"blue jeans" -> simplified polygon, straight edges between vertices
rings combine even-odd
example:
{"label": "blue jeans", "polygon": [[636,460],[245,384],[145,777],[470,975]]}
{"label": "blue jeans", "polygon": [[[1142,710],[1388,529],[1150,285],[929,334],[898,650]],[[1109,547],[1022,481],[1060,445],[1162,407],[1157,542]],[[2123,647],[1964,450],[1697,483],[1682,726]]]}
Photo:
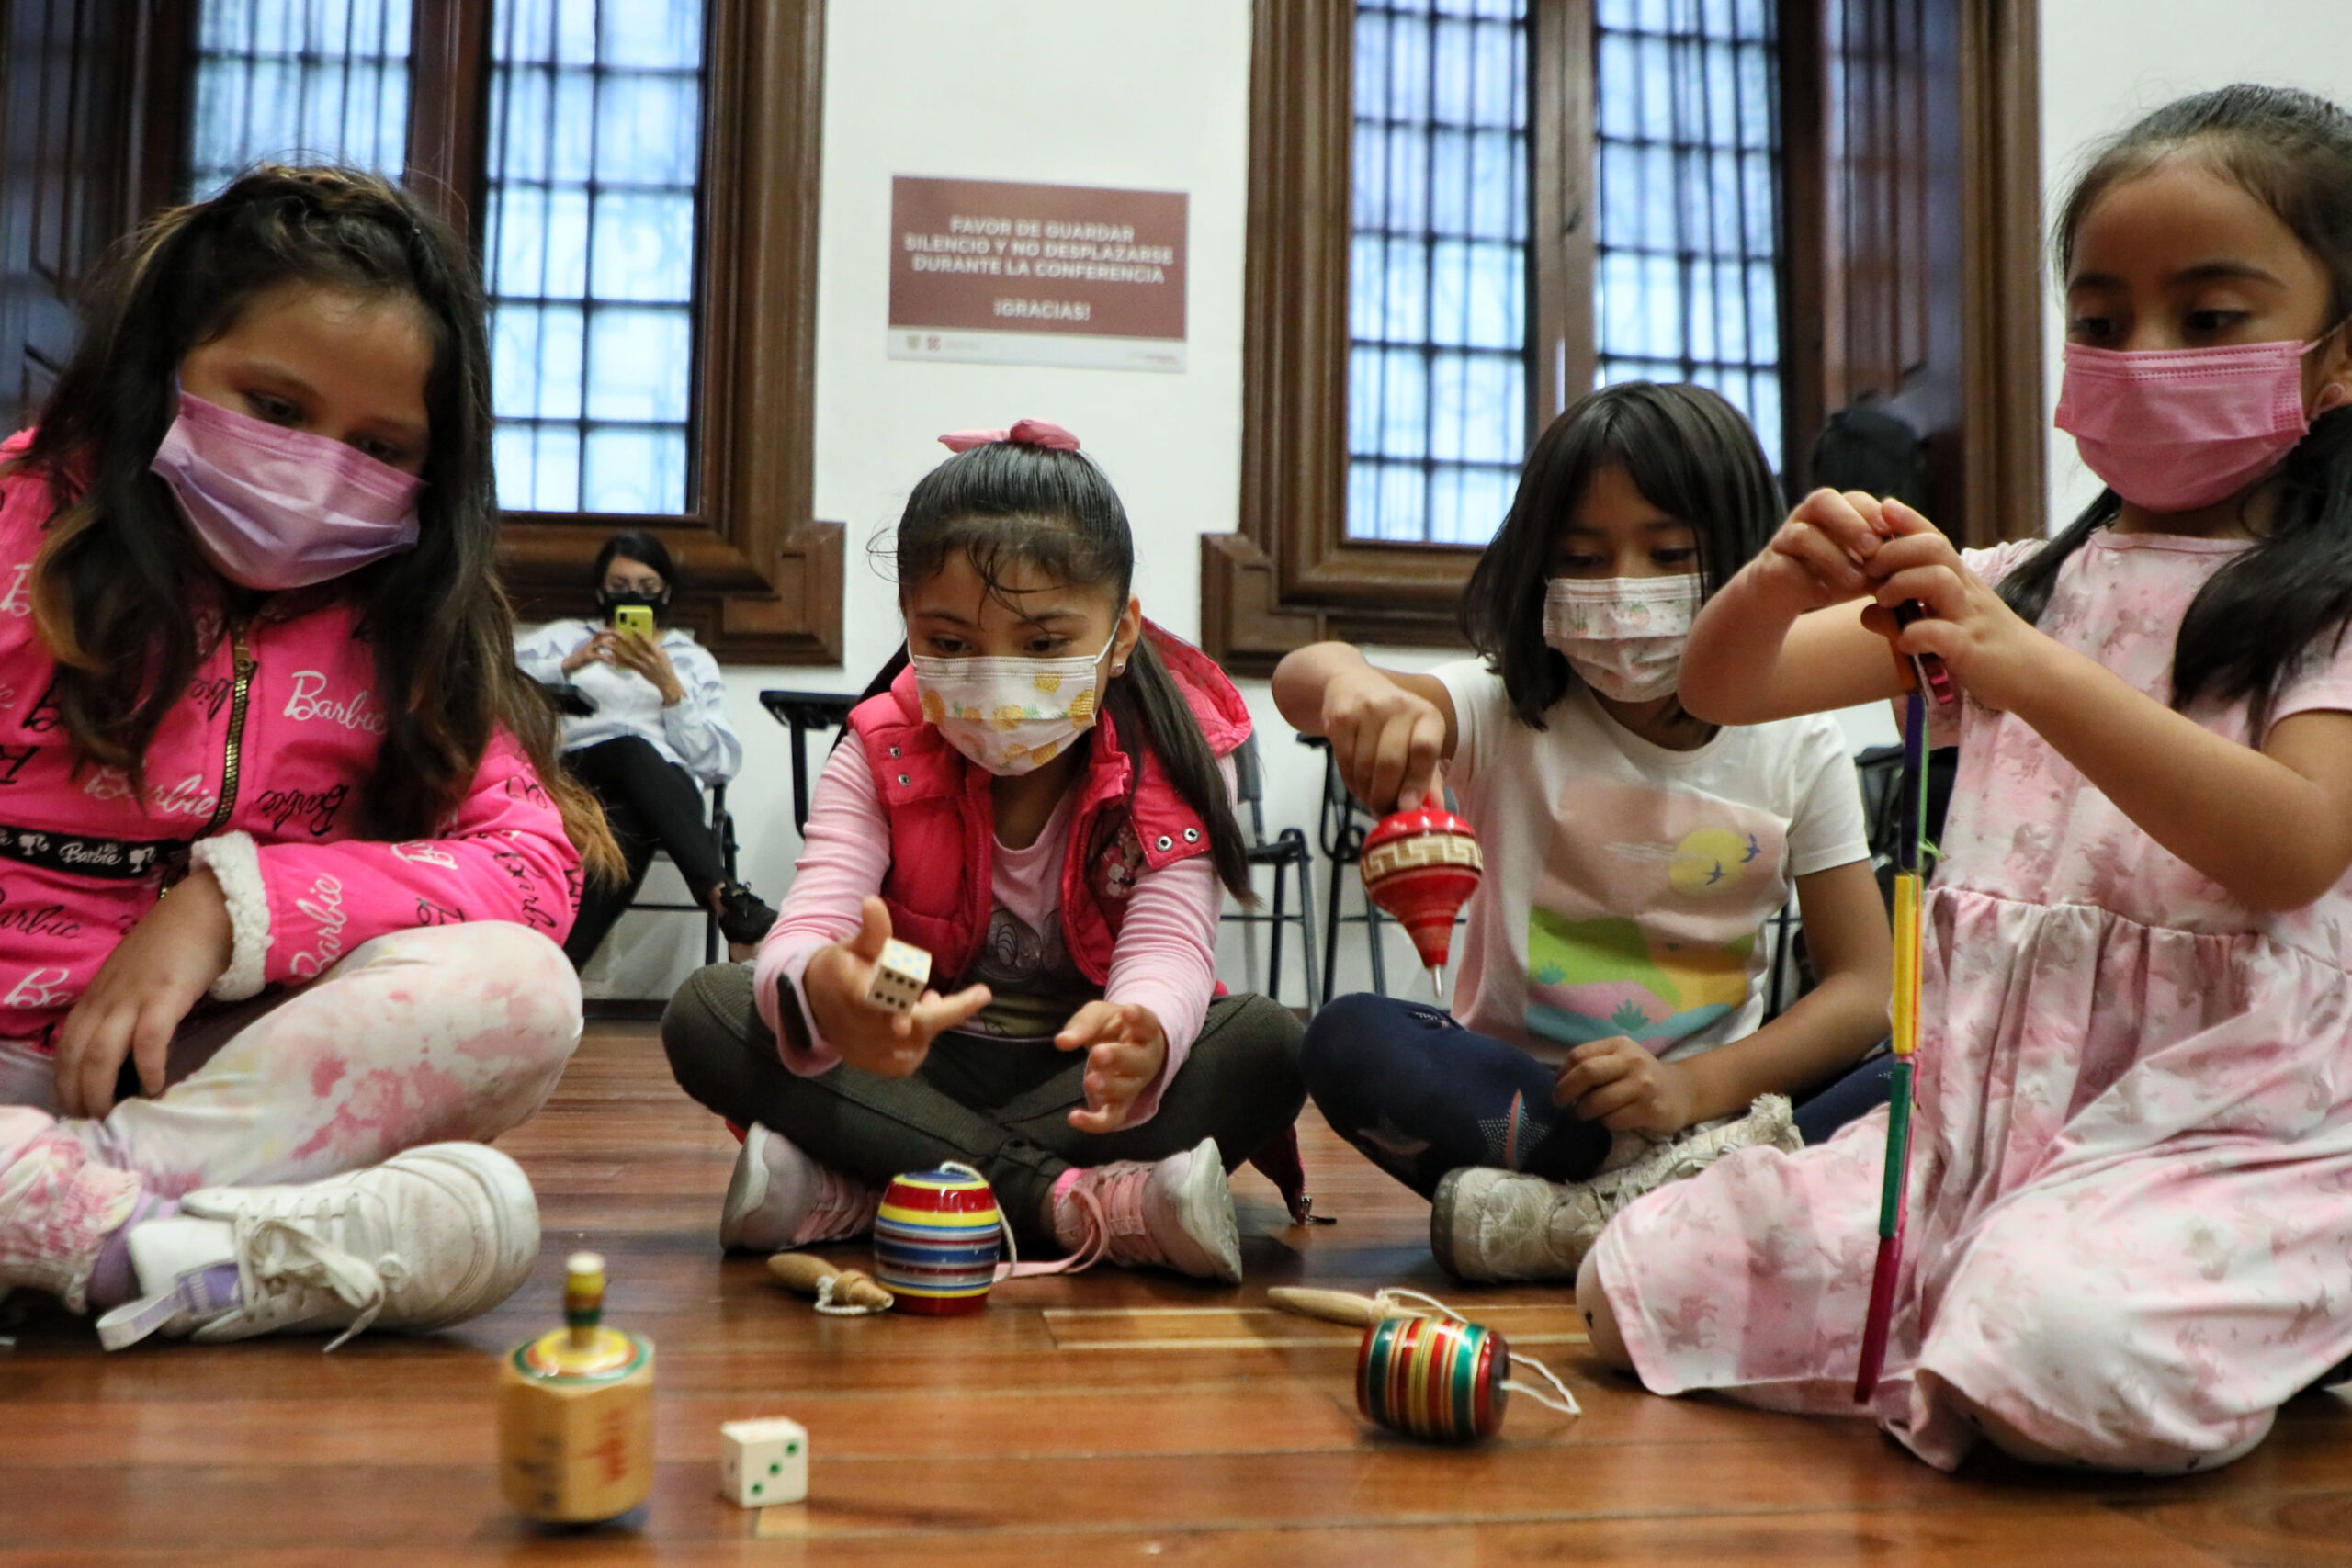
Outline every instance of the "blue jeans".
{"label": "blue jeans", "polygon": [[[1384,1169],[1427,1198],[1448,1171],[1470,1165],[1510,1168],[1557,1181],[1586,1180],[1608,1155],[1612,1134],[1599,1122],[1583,1121],[1550,1099],[1556,1070],[1514,1045],[1469,1031],[1438,1008],[1359,993],[1329,1002],[1310,1021],[1301,1047],[1301,1065],[1309,1092],[1333,1129]],[[1867,1060],[1799,1105],[1794,1120],[1809,1145],[1886,1100],[1892,1056],[1883,1055]]]}

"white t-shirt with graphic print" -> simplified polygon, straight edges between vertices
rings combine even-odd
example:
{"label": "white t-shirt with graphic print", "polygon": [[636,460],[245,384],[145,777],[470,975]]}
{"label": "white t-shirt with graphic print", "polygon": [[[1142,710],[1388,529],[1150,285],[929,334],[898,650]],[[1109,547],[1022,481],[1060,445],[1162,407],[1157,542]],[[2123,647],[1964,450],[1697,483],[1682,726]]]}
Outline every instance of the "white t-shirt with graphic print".
{"label": "white t-shirt with graphic print", "polygon": [[1678,752],[1651,743],[1611,719],[1579,682],[1544,715],[1545,729],[1530,728],[1511,709],[1500,676],[1471,659],[1430,671],[1453,696],[1459,737],[1445,779],[1482,843],[1485,873],[1472,899],[1453,1002],[1464,1025],[1555,1062],[1578,1043],[1623,1034],[1668,1060],[1682,1059],[1744,1037],[1758,1027],[1765,1005],[1766,924],[1786,901],[1794,878],[1868,858],[1860,789],[1841,727],[1830,714],[1723,728],[1700,749]]}

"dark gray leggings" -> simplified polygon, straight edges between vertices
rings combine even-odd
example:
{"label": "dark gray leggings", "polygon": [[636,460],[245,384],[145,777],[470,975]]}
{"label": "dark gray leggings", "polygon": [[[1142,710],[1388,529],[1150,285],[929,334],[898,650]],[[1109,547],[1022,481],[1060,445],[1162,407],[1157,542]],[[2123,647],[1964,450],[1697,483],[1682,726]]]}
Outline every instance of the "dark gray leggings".
{"label": "dark gray leggings", "polygon": [[662,1038],[676,1080],[694,1100],[740,1125],[763,1124],[831,1168],[878,1189],[898,1174],[957,1159],[989,1179],[1023,1247],[1048,1256],[1057,1249],[1043,1224],[1051,1186],[1069,1167],[1163,1158],[1214,1136],[1228,1172],[1297,1118],[1306,1094],[1297,1062],[1301,1026],[1286,1010],[1259,995],[1233,996],[1212,1001],[1203,1030],[1148,1122],[1102,1135],[1069,1126],[1067,1112],[1083,1104],[1084,1055],[1041,1043],[1012,1043],[952,1034],[940,1036],[913,1077],[889,1079],[842,1066],[806,1078],[785,1067],[773,1035],[755,1010],[749,964],[722,964],[700,969],[672,999],[663,1019]]}

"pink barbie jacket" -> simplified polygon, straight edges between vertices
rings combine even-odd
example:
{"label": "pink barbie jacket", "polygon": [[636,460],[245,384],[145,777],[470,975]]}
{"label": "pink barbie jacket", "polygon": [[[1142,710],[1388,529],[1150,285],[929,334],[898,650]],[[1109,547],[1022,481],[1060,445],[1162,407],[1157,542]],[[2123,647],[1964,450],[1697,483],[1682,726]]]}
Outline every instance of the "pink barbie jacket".
{"label": "pink barbie jacket", "polygon": [[[355,610],[322,595],[293,596],[210,640],[190,687],[166,716],[147,754],[144,794],[118,768],[76,767],[51,689],[57,667],[34,630],[30,569],[54,506],[46,477],[13,468],[0,474],[0,1037],[44,1045],[111,951],[162,897],[168,869],[186,862],[210,866],[225,892],[233,931],[232,960],[210,994],[224,1002],[315,976],[364,942],[396,930],[481,919],[523,923],[560,942],[574,919],[580,864],[555,807],[516,742],[503,731],[492,740],[467,798],[431,837],[397,844],[356,838],[358,796],[386,728],[369,647],[354,637]],[[29,436],[0,442],[0,463],[16,458]]]}

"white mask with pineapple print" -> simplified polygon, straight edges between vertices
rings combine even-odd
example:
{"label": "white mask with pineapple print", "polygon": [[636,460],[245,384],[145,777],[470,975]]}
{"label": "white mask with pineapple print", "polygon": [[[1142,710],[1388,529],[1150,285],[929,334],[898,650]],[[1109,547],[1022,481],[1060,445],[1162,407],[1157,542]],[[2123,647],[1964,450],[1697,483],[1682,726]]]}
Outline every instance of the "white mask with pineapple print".
{"label": "white mask with pineapple print", "polygon": [[944,739],[971,761],[997,776],[1021,775],[1050,761],[1096,721],[1100,665],[1117,640],[1117,626],[1097,655],[1057,658],[911,656],[922,716],[939,728]]}

